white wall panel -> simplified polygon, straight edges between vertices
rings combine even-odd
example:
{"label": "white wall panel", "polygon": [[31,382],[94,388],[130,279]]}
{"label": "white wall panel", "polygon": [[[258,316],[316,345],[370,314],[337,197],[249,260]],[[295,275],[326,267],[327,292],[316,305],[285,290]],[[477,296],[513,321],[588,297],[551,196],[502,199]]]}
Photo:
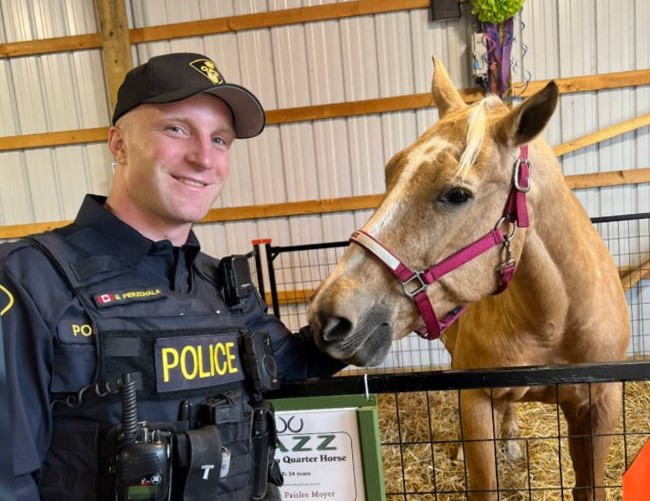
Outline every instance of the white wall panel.
{"label": "white wall panel", "polygon": [[21,224],[27,221],[34,221],[30,201],[30,195],[25,163],[23,154],[18,152],[2,152],[0,155],[0,178],[2,181],[0,184],[0,206],[2,210],[0,220],[3,225]]}
{"label": "white wall panel", "polygon": [[0,60],[0,136],[10,136],[17,135],[19,130],[17,121],[16,100],[14,90],[13,72],[9,60]]}
{"label": "white wall panel", "polygon": [[86,0],[1,0],[0,5],[0,12],[2,19],[4,37],[1,42],[15,42],[82,34],[98,32],[98,25],[93,2]]}
{"label": "white wall panel", "polygon": [[28,41],[43,37],[34,32],[32,23],[33,13],[36,9],[33,7],[32,2],[28,2],[8,1],[6,0],[1,3],[3,24],[5,28],[6,42]]}
{"label": "white wall panel", "polygon": [[105,171],[104,165],[94,166],[89,166],[87,151],[84,146],[69,146],[54,149],[52,161],[55,166],[53,180],[55,184],[50,187],[50,192],[55,192],[58,196],[59,213],[50,220],[72,220],[76,215],[79,207],[86,193],[91,192],[92,187],[90,173],[95,167]]}
{"label": "white wall panel", "polygon": [[87,167],[87,172],[88,192],[107,196],[112,182],[112,172],[111,163],[112,161],[107,144],[103,143],[88,144],[82,148],[82,152],[83,165]]}
{"label": "white wall panel", "polygon": [[45,111],[47,107],[44,96],[41,66],[37,57],[14,58],[10,62],[13,79],[16,102],[18,130],[19,134],[30,134],[48,131],[48,125]]}

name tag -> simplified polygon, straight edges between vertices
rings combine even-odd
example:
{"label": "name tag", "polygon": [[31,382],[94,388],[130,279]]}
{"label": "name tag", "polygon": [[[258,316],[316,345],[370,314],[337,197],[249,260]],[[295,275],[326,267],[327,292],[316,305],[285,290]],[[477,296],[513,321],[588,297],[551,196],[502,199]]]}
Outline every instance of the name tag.
{"label": "name tag", "polygon": [[98,308],[103,308],[137,302],[157,300],[166,297],[166,293],[159,287],[155,287],[145,288],[147,289],[138,289],[114,291],[108,291],[97,294],[93,297],[94,301]]}
{"label": "name tag", "polygon": [[241,381],[245,378],[239,351],[237,334],[207,334],[209,335],[189,336],[157,339],[154,343],[156,379],[156,388],[159,393],[202,388]]}

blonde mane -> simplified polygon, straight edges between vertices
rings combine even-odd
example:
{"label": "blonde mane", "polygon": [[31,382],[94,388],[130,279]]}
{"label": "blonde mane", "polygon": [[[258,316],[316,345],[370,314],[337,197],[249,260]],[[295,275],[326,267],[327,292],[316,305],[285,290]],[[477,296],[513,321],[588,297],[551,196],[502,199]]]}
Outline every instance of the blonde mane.
{"label": "blonde mane", "polygon": [[477,159],[483,144],[487,128],[487,118],[486,109],[490,108],[501,102],[499,98],[493,95],[489,95],[483,99],[475,106],[470,111],[467,123],[466,132],[466,144],[465,149],[460,157],[458,169],[456,175],[457,178],[464,178]]}

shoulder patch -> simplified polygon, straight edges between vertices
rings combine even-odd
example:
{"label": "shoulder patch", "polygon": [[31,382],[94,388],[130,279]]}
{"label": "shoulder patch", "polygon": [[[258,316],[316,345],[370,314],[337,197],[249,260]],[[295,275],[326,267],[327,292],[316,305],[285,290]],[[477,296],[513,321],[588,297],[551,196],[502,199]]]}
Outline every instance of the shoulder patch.
{"label": "shoulder patch", "polygon": [[7,288],[0,284],[0,316],[4,315],[14,304],[14,298],[11,292]]}

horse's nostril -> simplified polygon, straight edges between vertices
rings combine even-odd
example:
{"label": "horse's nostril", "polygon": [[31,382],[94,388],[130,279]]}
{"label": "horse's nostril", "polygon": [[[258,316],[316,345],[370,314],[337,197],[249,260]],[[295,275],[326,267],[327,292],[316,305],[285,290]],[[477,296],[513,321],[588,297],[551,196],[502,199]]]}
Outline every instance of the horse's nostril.
{"label": "horse's nostril", "polygon": [[327,342],[337,341],[345,337],[350,332],[352,325],[350,321],[341,317],[329,317],[323,325],[321,333],[322,339]]}

